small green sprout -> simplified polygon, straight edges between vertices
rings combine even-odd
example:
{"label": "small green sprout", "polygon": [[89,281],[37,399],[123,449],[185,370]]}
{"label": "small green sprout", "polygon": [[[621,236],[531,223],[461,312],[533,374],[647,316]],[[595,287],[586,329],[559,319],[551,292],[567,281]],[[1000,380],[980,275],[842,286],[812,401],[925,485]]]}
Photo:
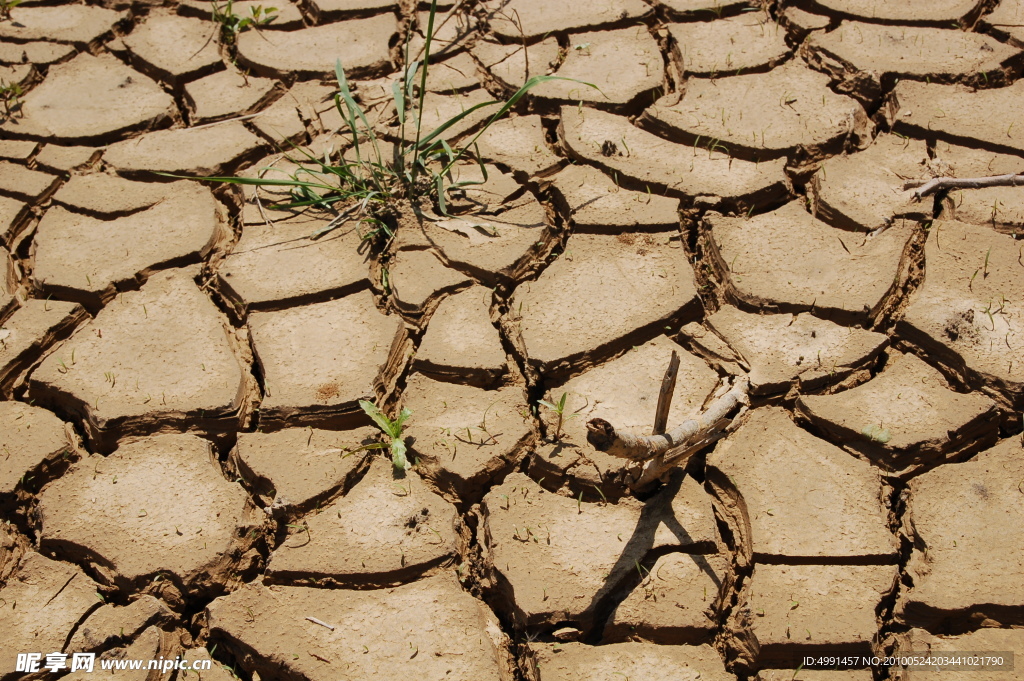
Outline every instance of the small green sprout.
{"label": "small green sprout", "polygon": [[403,407],[396,420],[389,419],[375,404],[365,400],[359,400],[359,405],[363,410],[378,426],[391,441],[375,446],[371,444],[370,448],[382,448],[386,447],[390,449],[393,465],[396,470],[406,471],[411,467],[406,455],[407,449],[402,433],[404,424],[413,413],[408,409]]}
{"label": "small green sprout", "polygon": [[545,400],[537,400],[539,404],[553,411],[557,416],[557,422],[553,439],[557,441],[561,438],[563,425],[565,420],[577,416],[577,414],[572,414],[567,417],[564,413],[568,394],[564,391],[557,404],[552,403]]}

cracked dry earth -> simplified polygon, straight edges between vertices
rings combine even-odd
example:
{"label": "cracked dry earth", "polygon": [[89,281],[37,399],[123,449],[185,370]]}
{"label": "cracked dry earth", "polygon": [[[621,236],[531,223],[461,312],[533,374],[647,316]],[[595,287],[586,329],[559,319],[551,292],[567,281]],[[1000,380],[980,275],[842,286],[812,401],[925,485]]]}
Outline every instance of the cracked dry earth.
{"label": "cracked dry earth", "polygon": [[[102,658],[217,660],[204,678],[323,681],[342,679],[852,681],[932,677],[895,668],[798,669],[801,656],[943,650],[1024,652],[1024,241],[1024,190],[1009,188],[957,191],[916,204],[902,188],[904,180],[1024,171],[1024,3],[1020,0],[788,0],[763,6],[740,0],[475,0],[447,4],[426,89],[425,126],[510,91],[531,75],[553,74],[599,84],[601,93],[568,81],[545,82],[479,140],[488,180],[450,201],[469,219],[403,220],[388,246],[363,241],[356,223],[311,241],[332,215],[269,209],[282,194],[168,178],[157,173],[286,176],[298,167],[279,150],[293,144],[317,154],[350,154],[333,101],[332,65],[340,56],[386,147],[402,134],[388,123],[388,97],[405,40],[422,45],[427,5],[387,0],[275,0],[277,22],[219,45],[207,0],[65,2],[28,0],[0,24],[0,77],[26,91],[0,125],[0,640],[0,679],[13,679],[17,652],[95,652]],[[639,498],[620,486],[623,464],[587,443],[585,421],[599,417],[643,435],[651,431],[662,376],[673,351],[681,358],[669,424],[696,415],[726,376],[749,376],[752,406],[739,427]],[[379,439],[357,405],[361,398],[414,412],[405,434],[417,466],[399,479],[379,453],[360,448]],[[537,401],[565,396],[570,416],[561,430]],[[471,115],[446,133],[453,144],[480,129],[485,116]],[[986,681],[1021,678],[1020,671],[977,674]],[[464,180],[483,176],[472,162],[456,170]]]}

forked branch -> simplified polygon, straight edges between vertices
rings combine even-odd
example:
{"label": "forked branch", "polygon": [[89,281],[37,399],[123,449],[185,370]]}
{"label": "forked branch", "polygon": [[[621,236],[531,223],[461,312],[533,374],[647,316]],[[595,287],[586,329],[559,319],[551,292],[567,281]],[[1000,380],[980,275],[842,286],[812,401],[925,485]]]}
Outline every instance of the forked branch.
{"label": "forked branch", "polygon": [[695,419],[687,420],[666,434],[642,436],[626,432],[618,432],[609,422],[599,418],[592,419],[587,423],[588,441],[598,450],[620,458],[628,459],[642,464],[638,473],[627,481],[631,489],[640,489],[655,481],[671,468],[682,464],[696,451],[724,436],[748,404],[749,379],[738,376],[727,390],[719,396]]}
{"label": "forked branch", "polygon": [[1007,174],[1003,175],[974,178],[964,178],[942,177],[925,180],[914,180],[904,183],[904,190],[916,189],[913,194],[914,199],[918,201],[922,198],[942,190],[955,189],[970,189],[1011,186],[1024,186],[1024,174]]}

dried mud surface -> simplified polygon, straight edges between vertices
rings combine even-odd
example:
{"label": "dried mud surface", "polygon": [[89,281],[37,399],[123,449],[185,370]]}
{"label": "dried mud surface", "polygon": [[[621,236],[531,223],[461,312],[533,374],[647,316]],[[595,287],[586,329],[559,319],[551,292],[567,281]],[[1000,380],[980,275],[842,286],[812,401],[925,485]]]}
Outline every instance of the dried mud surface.
{"label": "dried mud surface", "polygon": [[[281,0],[274,23],[223,41],[205,0],[24,2],[0,22],[0,79],[24,90],[0,108],[0,655],[0,680],[41,677],[14,672],[16,652],[94,652],[101,658],[212,660],[213,681],[472,680],[901,681],[941,676],[897,667],[799,668],[802,655],[1024,650],[1024,324],[1024,189],[956,190],[916,203],[905,181],[1023,172],[1024,6],[1019,0],[749,0],[441,0],[423,115],[425,128],[510,92],[535,75],[563,76],[536,87],[482,137],[453,179],[478,182],[448,196],[451,216],[400,215],[394,241],[373,240],[354,218],[316,239],[335,214],[274,206],[288,191],[201,182],[172,176],[288,177],[306,162],[292,151],[354,159],[334,98],[339,59],[387,154],[402,140],[390,97],[407,39],[414,52],[424,44],[428,3],[411,0]],[[650,434],[663,375],[673,353],[680,359],[668,425],[696,416],[726,377],[747,376],[751,403],[733,430],[641,495],[623,485],[626,464],[588,443],[586,421],[598,417],[638,434]],[[404,432],[412,469],[396,474],[359,399],[413,412]],[[452,146],[470,139],[487,120],[487,108],[471,112],[442,135]],[[987,671],[968,678],[1011,681],[1021,673]],[[238,0],[243,17],[261,3]]]}

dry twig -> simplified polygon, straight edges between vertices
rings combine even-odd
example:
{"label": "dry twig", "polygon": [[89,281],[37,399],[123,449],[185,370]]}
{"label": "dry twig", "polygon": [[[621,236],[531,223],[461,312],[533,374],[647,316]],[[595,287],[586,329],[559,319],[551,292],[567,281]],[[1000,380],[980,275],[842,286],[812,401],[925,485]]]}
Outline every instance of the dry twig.
{"label": "dry twig", "polygon": [[956,189],[971,189],[1010,186],[1024,186],[1024,174],[1008,174],[995,176],[972,178],[939,177],[928,180],[914,180],[904,183],[904,190],[915,189],[913,196],[916,201],[935,193],[941,190]]}

